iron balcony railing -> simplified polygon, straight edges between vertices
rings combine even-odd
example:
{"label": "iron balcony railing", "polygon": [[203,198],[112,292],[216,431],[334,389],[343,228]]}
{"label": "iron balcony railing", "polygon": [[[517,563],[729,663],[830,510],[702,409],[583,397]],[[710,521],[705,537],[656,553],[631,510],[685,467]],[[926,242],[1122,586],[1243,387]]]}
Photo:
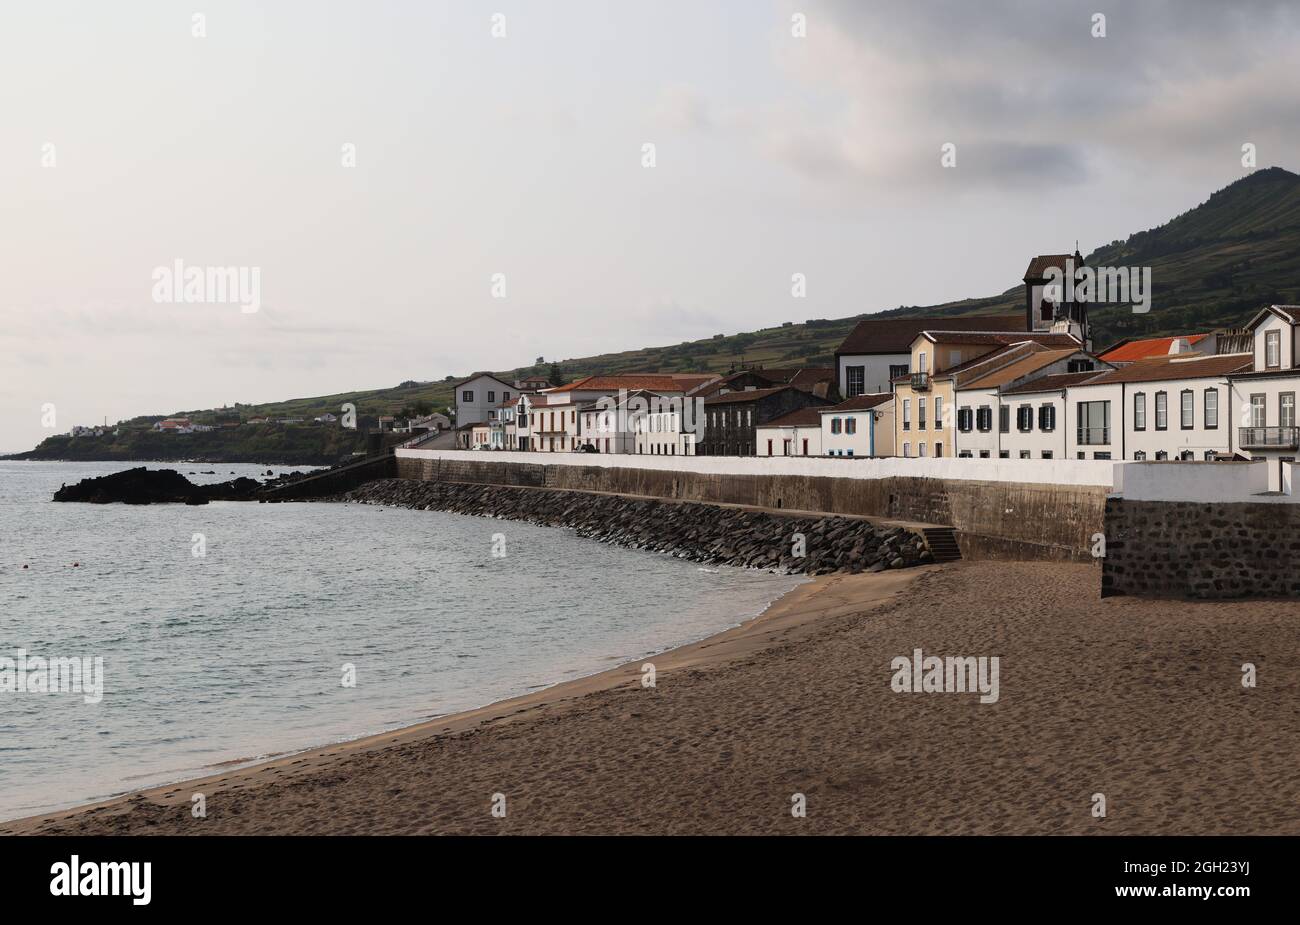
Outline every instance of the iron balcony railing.
{"label": "iron balcony railing", "polygon": [[1269,427],[1243,427],[1239,429],[1239,446],[1243,449],[1270,448],[1297,449],[1300,445],[1300,427],[1292,426],[1273,426]]}
{"label": "iron balcony railing", "polygon": [[1110,442],[1110,428],[1106,427],[1094,428],[1089,428],[1081,427],[1077,429],[1077,443],[1080,445],[1108,445]]}
{"label": "iron balcony railing", "polygon": [[930,387],[930,380],[928,372],[917,372],[911,374],[911,388],[916,391],[927,391]]}

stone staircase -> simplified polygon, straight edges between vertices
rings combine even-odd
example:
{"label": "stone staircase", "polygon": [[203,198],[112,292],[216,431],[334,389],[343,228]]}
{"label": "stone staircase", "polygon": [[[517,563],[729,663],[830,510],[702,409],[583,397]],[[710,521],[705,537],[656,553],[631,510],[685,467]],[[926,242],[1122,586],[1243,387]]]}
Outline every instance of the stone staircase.
{"label": "stone staircase", "polygon": [[946,527],[938,528],[923,528],[922,532],[928,547],[936,563],[940,563],[961,560],[962,556],[955,535],[955,529]]}

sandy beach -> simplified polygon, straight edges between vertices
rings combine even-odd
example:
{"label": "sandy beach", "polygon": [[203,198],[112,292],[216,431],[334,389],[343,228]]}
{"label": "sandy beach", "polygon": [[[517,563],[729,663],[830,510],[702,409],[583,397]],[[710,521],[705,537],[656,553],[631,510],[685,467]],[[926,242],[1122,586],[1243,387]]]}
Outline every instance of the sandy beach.
{"label": "sandy beach", "polygon": [[[643,687],[640,661],[537,693],[410,728],[70,811],[0,824],[2,834],[498,834],[727,833],[780,834],[1300,834],[1300,604],[1290,602],[1193,603],[1098,597],[1098,571],[1093,565],[982,562],[819,579],[794,590],[754,622],[654,658],[656,687]],[[920,647],[927,655],[1000,657],[1000,697],[986,705],[971,693],[898,693],[891,689],[891,661]],[[1258,686],[1242,687],[1242,664],[1257,666]],[[207,818],[191,817],[194,793],[206,796]],[[806,796],[807,818],[792,817],[791,797]],[[1095,793],[1106,795],[1106,818],[1093,817]],[[505,795],[505,818],[491,814],[493,794]]]}

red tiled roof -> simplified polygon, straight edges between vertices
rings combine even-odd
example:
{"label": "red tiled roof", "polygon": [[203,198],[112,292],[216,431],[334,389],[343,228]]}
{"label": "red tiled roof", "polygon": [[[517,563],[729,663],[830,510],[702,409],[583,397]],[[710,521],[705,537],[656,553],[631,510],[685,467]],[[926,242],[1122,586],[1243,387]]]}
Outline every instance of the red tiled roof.
{"label": "red tiled roof", "polygon": [[1047,269],[1054,267],[1063,271],[1066,269],[1066,262],[1071,259],[1075,259],[1077,267],[1082,265],[1082,259],[1074,254],[1057,254],[1053,255],[1041,255],[1033,257],[1030,262],[1024,276],[1024,281],[1045,279]]}
{"label": "red tiled roof", "polygon": [[902,318],[865,318],[859,321],[837,350],[836,354],[894,354],[910,352],[911,344],[918,334],[926,330],[971,331],[1010,331],[1025,330],[1025,318],[1020,315],[1005,316],[977,316]]}
{"label": "red tiled roof", "polygon": [[755,389],[735,391],[712,395],[704,399],[706,405],[754,401],[785,390],[794,386],[784,385],[778,387],[763,389]]}
{"label": "red tiled roof", "polygon": [[1097,356],[1108,362],[1128,362],[1146,358],[1165,356],[1169,355],[1169,349],[1175,340],[1185,339],[1191,347],[1209,337],[1208,333],[1201,333],[1177,336],[1121,341]]}

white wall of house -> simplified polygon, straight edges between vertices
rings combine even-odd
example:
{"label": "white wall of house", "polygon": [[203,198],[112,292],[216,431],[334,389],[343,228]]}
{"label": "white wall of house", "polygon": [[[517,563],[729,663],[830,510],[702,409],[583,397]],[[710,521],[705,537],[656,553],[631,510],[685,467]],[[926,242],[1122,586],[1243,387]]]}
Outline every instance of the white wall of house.
{"label": "white wall of house", "polygon": [[1229,428],[1234,450],[1255,459],[1268,461],[1269,490],[1284,490],[1285,464],[1300,457],[1300,452],[1291,441],[1275,446],[1258,445],[1258,437],[1265,437],[1269,442],[1279,439],[1281,433],[1261,434],[1242,433],[1243,429],[1293,427],[1300,423],[1296,404],[1300,397],[1300,369],[1293,374],[1275,377],[1235,379],[1230,380],[1230,414],[1222,423]]}
{"label": "white wall of house", "polygon": [[875,418],[874,409],[863,410],[825,411],[821,413],[820,441],[823,454],[827,456],[875,456],[874,438]]}
{"label": "white wall of house", "polygon": [[[1231,434],[1229,387],[1225,377],[1192,379],[1125,384],[1125,421],[1124,450],[1127,459],[1156,461],[1162,455],[1167,459],[1206,460],[1207,454],[1228,453]],[[1191,426],[1187,428],[1183,405],[1185,393],[1190,393]],[[1163,401],[1165,412],[1162,416],[1158,411]],[[1206,400],[1208,391],[1213,400]]]}
{"label": "white wall of house", "polygon": [[761,456],[818,456],[822,454],[822,427],[813,425],[796,425],[782,426],[760,425],[756,429],[756,453]]}
{"label": "white wall of house", "polygon": [[[858,394],[887,392],[891,392],[890,375],[890,366],[899,365],[910,368],[911,356],[909,352],[895,354],[845,355],[838,357],[838,375],[840,394],[847,399]],[[863,375],[864,389],[853,391],[849,391],[849,367],[863,367]]]}
{"label": "white wall of house", "polygon": [[[1001,398],[1008,410],[1008,431],[1000,435],[1000,449],[1009,459],[1067,459],[1068,410],[1065,390],[1056,389],[1052,391],[1006,395]],[[1042,413],[1044,406],[1052,407],[1053,411],[1049,416]],[[1022,416],[1021,407],[1029,408],[1029,414]],[[1021,429],[1026,417],[1029,429]]]}
{"label": "white wall of house", "polygon": [[697,452],[698,434],[683,431],[683,416],[680,410],[651,412],[638,412],[629,416],[632,432],[634,453],[652,456],[694,456]]}
{"label": "white wall of house", "polygon": [[[1294,366],[1297,353],[1296,334],[1293,330],[1293,326],[1277,315],[1270,313],[1258,324],[1254,331],[1254,370],[1263,371],[1270,369],[1286,369]],[[1268,360],[1268,332],[1276,333],[1280,363],[1269,365]]]}
{"label": "white wall of house", "polygon": [[[1066,414],[1057,423],[1066,429],[1066,455],[1069,459],[1118,460],[1123,458],[1124,413],[1123,408],[1124,385],[1118,383],[1105,385],[1082,385],[1069,387],[1066,397]],[[1109,421],[1103,433],[1101,427],[1090,427],[1080,442],[1080,408],[1086,403],[1108,403]]]}
{"label": "white wall of house", "polygon": [[[954,434],[954,452],[960,458],[999,458],[999,412],[1000,400],[996,388],[957,390],[955,406],[951,411],[951,423]],[[980,428],[980,409],[987,409],[987,430]],[[970,421],[968,429],[961,429],[966,417],[961,413],[968,410]]]}

